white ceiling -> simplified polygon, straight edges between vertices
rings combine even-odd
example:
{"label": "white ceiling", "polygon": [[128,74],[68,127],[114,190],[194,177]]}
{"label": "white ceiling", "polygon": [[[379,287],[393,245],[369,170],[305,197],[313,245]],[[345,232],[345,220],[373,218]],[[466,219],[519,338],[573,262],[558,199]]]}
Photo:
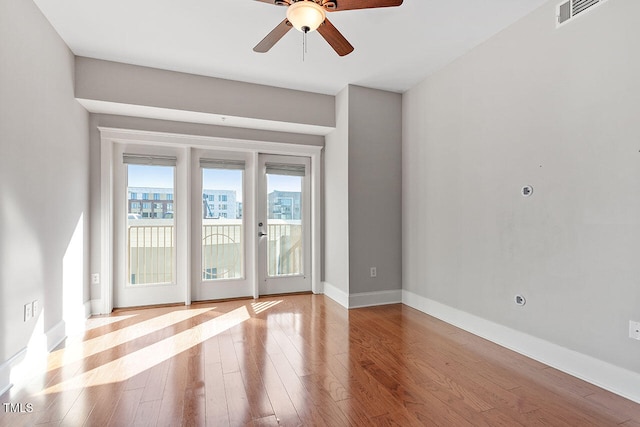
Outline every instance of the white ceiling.
{"label": "white ceiling", "polygon": [[75,55],[222,78],[336,95],[345,85],[352,84],[399,92],[404,92],[432,73],[463,54],[541,5],[548,0],[405,0],[401,7],[328,13],[328,18],[355,47],[355,51],[346,57],[339,57],[317,32],[308,35],[308,53],[302,62],[302,33],[292,30],[266,54],[255,53],[252,49],[267,33],[284,19],[286,8],[252,0],[34,0]]}

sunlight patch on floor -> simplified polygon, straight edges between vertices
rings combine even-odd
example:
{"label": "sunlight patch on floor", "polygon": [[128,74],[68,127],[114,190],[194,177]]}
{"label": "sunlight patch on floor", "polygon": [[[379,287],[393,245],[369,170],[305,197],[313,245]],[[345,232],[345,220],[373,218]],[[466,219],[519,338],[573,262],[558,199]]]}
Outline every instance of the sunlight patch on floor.
{"label": "sunlight patch on floor", "polygon": [[90,318],[86,320],[85,331],[89,331],[101,327],[114,324],[115,323],[132,318],[137,316],[137,314],[133,314],[131,315],[114,316],[94,317]]}
{"label": "sunlight patch on floor", "polygon": [[200,315],[215,309],[213,308],[178,310],[137,323],[92,339],[70,343],[64,348],[53,353],[49,361],[48,368],[50,370],[56,369],[69,364],[80,361],[86,358],[106,350],[142,337],[178,323]]}
{"label": "sunlight patch on floor", "polygon": [[72,379],[52,386],[44,390],[40,394],[48,394],[125,381],[159,364],[172,358],[196,345],[200,344],[213,337],[249,319],[250,315],[245,305],[228,313],[224,314],[184,331],[143,348],[76,376]]}
{"label": "sunlight patch on floor", "polygon": [[281,300],[275,300],[271,301],[266,301],[262,302],[252,303],[251,304],[252,309],[255,314],[258,314],[282,302]]}

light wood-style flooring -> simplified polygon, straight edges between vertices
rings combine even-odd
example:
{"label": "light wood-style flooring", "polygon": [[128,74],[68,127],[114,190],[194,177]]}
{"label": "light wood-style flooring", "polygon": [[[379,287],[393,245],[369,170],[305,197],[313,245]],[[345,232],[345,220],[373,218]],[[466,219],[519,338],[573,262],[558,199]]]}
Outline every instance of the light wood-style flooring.
{"label": "light wood-style flooring", "polygon": [[89,318],[85,336],[67,340],[63,347],[51,353],[44,369],[34,369],[29,380],[0,397],[1,402],[32,404],[33,413],[4,413],[0,406],[0,426],[264,426],[410,426],[431,425],[454,426],[640,426],[639,405],[477,337],[401,304],[348,311],[322,295],[295,295],[184,306],[115,311],[111,316]]}

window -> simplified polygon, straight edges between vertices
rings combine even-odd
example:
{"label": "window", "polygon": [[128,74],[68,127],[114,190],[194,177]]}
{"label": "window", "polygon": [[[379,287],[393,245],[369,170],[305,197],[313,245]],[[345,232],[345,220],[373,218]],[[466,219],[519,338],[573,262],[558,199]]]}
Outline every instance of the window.
{"label": "window", "polygon": [[131,200],[135,200],[139,197],[137,197],[137,193],[135,192],[131,192],[129,198]]}
{"label": "window", "polygon": [[166,200],[173,200],[173,195],[172,193],[168,193],[166,196]]}
{"label": "window", "polygon": [[[203,201],[202,206],[202,255],[201,262],[202,280],[207,281],[242,278],[244,266],[244,246],[242,228],[242,220],[237,218],[235,212],[229,212],[228,204],[211,203],[217,201],[226,201],[229,193],[234,194],[241,202],[243,185],[244,167],[244,162],[224,161],[201,159]],[[220,194],[221,190],[228,194]],[[225,219],[224,223],[220,219]],[[223,210],[228,212],[219,212]]]}
{"label": "window", "polygon": [[[127,275],[130,285],[156,284],[174,284],[175,256],[175,241],[174,222],[172,218],[168,218],[163,211],[164,203],[146,201],[141,203],[143,211],[140,216],[148,220],[143,222],[137,221],[135,217],[128,216],[127,223],[127,259],[126,263]],[[161,189],[169,188],[173,191],[174,179],[174,166],[148,164],[148,157],[145,164],[139,164],[135,155],[124,154],[124,161],[127,166],[127,185],[131,194],[131,187],[143,187],[151,190],[142,194],[144,200],[149,200],[151,193],[154,200],[160,200]],[[130,203],[137,206],[140,202]]]}
{"label": "window", "polygon": [[[289,165],[282,168],[277,165],[267,164],[267,195],[268,229],[269,243],[267,247],[267,273],[269,277],[293,275],[303,274],[302,254],[303,246],[302,238],[303,234],[300,211],[294,215],[292,212],[293,206],[300,203],[303,185],[304,167],[299,170],[297,166]],[[287,188],[289,191],[278,191],[282,188]]]}

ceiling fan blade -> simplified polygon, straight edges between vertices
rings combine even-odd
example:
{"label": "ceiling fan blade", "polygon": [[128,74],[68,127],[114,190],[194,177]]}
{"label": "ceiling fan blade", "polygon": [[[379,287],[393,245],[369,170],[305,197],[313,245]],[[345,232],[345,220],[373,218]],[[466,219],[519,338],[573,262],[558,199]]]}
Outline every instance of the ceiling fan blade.
{"label": "ceiling fan blade", "polygon": [[319,26],[317,30],[322,36],[340,56],[344,56],[350,53],[355,49],[353,47],[346,39],[331,23],[328,19],[325,19],[324,23]]}
{"label": "ceiling fan blade", "polygon": [[337,11],[376,8],[401,6],[404,0],[325,0],[323,4],[328,12]]}
{"label": "ceiling fan blade", "polygon": [[259,43],[252,49],[256,52],[265,53],[271,49],[287,32],[293,28],[287,19],[285,19],[277,26]]}
{"label": "ceiling fan blade", "polygon": [[290,0],[255,0],[257,1],[282,6],[287,6],[290,4]]}

